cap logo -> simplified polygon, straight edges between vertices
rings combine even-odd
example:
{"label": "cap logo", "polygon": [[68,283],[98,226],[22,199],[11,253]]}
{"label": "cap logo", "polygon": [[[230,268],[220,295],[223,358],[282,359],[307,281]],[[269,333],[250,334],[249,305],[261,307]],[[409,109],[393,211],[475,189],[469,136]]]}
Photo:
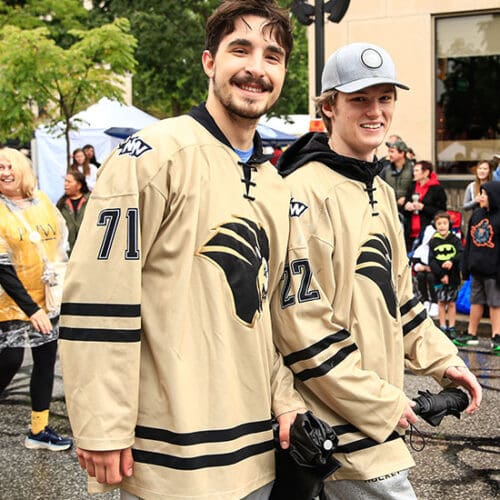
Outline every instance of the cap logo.
{"label": "cap logo", "polygon": [[371,69],[375,69],[381,67],[383,63],[382,55],[374,49],[370,48],[364,50],[361,55],[361,60],[365,66]]}

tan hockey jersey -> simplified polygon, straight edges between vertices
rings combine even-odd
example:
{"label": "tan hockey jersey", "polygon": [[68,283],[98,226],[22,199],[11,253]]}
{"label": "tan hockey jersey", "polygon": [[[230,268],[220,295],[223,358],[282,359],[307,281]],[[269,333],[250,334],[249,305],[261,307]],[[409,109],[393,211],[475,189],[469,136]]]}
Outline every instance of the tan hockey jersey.
{"label": "tan hockey jersey", "polygon": [[293,195],[290,209],[291,231],[287,263],[282,284],[281,298],[273,300],[272,308],[277,344],[284,356],[285,362],[295,373],[297,388],[316,415],[333,425],[339,437],[339,446],[335,454],[342,464],[331,479],[371,479],[412,466],[414,462],[401,437],[402,431],[397,426],[407,399],[403,391],[403,379],[405,366],[416,373],[430,375],[440,382],[447,366],[464,366],[455,347],[435,326],[413,294],[409,266],[393,193],[390,187],[362,162],[349,162],[330,150],[325,138],[320,140],[308,136],[287,151],[280,166]]}
{"label": "tan hockey jersey", "polygon": [[274,457],[271,426],[271,412],[277,415],[304,405],[293,388],[291,372],[285,367],[272,342],[269,297],[276,291],[287,252],[289,191],[273,166],[262,158],[260,143],[256,143],[257,162],[244,166],[202,106],[194,115],[160,121],[122,143],[100,169],[98,181],[88,204],[80,234],[69,263],[63,303],[60,348],[68,410],[77,445],[83,449],[106,450],[132,446],[136,472],[120,486],[144,499],[239,499],[274,479]]}

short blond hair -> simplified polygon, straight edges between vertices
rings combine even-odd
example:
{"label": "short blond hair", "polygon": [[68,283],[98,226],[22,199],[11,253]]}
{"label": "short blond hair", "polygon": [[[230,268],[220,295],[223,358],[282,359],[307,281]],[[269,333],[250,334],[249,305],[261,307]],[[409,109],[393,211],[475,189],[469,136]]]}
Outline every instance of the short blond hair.
{"label": "short blond hair", "polygon": [[325,114],[322,107],[326,104],[331,104],[334,108],[335,102],[335,98],[338,92],[334,89],[332,89],[322,93],[322,94],[314,99],[315,104],[317,112],[322,119],[329,136],[331,135],[332,129],[330,117]]}
{"label": "short blond hair", "polygon": [[35,174],[34,174],[30,160],[22,153],[15,149],[7,147],[0,148],[0,160],[5,159],[9,161],[11,165],[12,171],[19,175],[20,174],[21,183],[20,184],[21,194],[23,198],[32,198],[37,185]]}

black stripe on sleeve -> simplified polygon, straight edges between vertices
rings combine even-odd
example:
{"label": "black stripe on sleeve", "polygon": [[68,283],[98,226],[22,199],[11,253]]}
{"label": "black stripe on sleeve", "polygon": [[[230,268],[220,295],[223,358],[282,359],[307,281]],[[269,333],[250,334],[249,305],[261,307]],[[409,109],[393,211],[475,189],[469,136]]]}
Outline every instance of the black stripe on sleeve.
{"label": "black stripe on sleeve", "polygon": [[400,312],[401,316],[403,316],[410,311],[413,307],[417,305],[419,301],[416,297],[414,297],[408,301],[403,305],[400,308]]}
{"label": "black stripe on sleeve", "polygon": [[403,336],[407,335],[408,333],[414,329],[424,321],[427,317],[427,313],[424,309],[422,312],[415,316],[412,320],[407,323],[406,322],[403,326]]}
{"label": "black stripe on sleeve", "polygon": [[289,366],[299,361],[309,359],[313,357],[326,349],[333,344],[344,340],[350,336],[349,332],[345,330],[341,330],[324,338],[309,347],[299,351],[294,352],[284,357],[284,361],[287,366]]}
{"label": "black stripe on sleeve", "polygon": [[337,352],[336,354],[324,362],[320,365],[318,367],[304,370],[301,372],[296,373],[296,375],[301,381],[305,381],[309,379],[314,377],[314,378],[322,376],[339,364],[351,353],[357,349],[356,344],[350,344]]}
{"label": "black stripe on sleeve", "polygon": [[71,303],[63,303],[61,307],[61,314],[65,315],[82,316],[122,317],[126,318],[131,317],[140,317],[140,304],[116,304],[82,303]]}
{"label": "black stripe on sleeve", "polygon": [[209,430],[186,433],[176,433],[168,430],[143,426],[136,426],[135,435],[139,438],[160,441],[172,444],[185,446],[211,442],[224,442],[233,440],[242,436],[271,430],[271,420],[265,420],[254,422],[246,423],[232,428],[226,429]]}
{"label": "black stripe on sleeve", "polygon": [[231,453],[206,455],[191,457],[182,457],[135,449],[132,450],[134,460],[137,462],[150,464],[180,470],[194,470],[211,467],[218,467],[232,465],[250,457],[255,456],[270,451],[274,449],[274,444],[272,440],[247,446]]}
{"label": "black stripe on sleeve", "polygon": [[108,329],[86,328],[62,327],[61,325],[59,332],[59,338],[64,340],[75,341],[104,342],[139,342],[141,330],[140,329],[128,330]]}
{"label": "black stripe on sleeve", "polygon": [[382,444],[370,438],[366,438],[343,445],[339,446],[335,448],[334,453],[351,453],[357,451],[362,450],[386,443],[399,438],[403,438],[398,433],[394,431]]}

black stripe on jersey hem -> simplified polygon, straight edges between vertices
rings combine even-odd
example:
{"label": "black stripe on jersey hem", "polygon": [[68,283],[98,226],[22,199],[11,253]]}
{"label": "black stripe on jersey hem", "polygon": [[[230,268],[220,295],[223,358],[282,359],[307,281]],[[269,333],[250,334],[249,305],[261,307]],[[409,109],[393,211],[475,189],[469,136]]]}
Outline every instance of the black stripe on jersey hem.
{"label": "black stripe on jersey hem", "polygon": [[294,352],[284,357],[284,361],[287,366],[289,366],[299,361],[309,359],[313,357],[321,352],[325,350],[331,345],[335,343],[340,342],[344,340],[350,336],[350,333],[344,329],[339,331],[324,338],[307,348],[299,351]]}
{"label": "black stripe on jersey hem", "polygon": [[274,445],[273,440],[251,445],[230,453],[198,456],[192,457],[181,457],[142,450],[132,449],[133,458],[137,462],[160,466],[180,470],[196,470],[206,468],[227,466],[235,464],[250,457],[274,450]]}
{"label": "black stripe on jersey hem", "polygon": [[407,323],[403,325],[403,336],[407,335],[408,333],[414,329],[424,321],[427,317],[427,313],[424,309],[422,312],[415,316],[412,320]]}
{"label": "black stripe on jersey hem", "polygon": [[382,444],[370,438],[366,438],[343,445],[339,446],[335,448],[334,453],[351,453],[357,451],[362,450],[386,443],[402,437],[398,433],[394,431]]}
{"label": "black stripe on jersey hem", "polygon": [[65,315],[82,316],[122,317],[126,318],[139,317],[140,315],[140,304],[111,304],[89,303],[76,303],[71,302],[67,303],[62,303],[61,308],[61,314]]}
{"label": "black stripe on jersey hem", "polygon": [[356,344],[350,344],[337,352],[336,354],[315,368],[304,370],[295,374],[303,382],[311,378],[321,377],[343,361],[348,355],[357,349]]}
{"label": "black stripe on jersey hem", "polygon": [[416,297],[414,297],[408,301],[403,305],[400,308],[400,312],[401,316],[403,316],[410,311],[413,307],[417,305],[419,301]]}
{"label": "black stripe on jersey hem", "polygon": [[271,420],[264,420],[242,424],[233,428],[199,431],[188,433],[176,433],[168,430],[136,425],[135,434],[137,438],[159,441],[177,445],[186,446],[212,442],[225,442],[233,440],[243,436],[270,430],[272,426]]}
{"label": "black stripe on jersey hem", "polygon": [[140,342],[141,329],[128,330],[106,329],[76,328],[70,327],[60,327],[59,334],[59,338],[64,340],[75,341],[104,342]]}

